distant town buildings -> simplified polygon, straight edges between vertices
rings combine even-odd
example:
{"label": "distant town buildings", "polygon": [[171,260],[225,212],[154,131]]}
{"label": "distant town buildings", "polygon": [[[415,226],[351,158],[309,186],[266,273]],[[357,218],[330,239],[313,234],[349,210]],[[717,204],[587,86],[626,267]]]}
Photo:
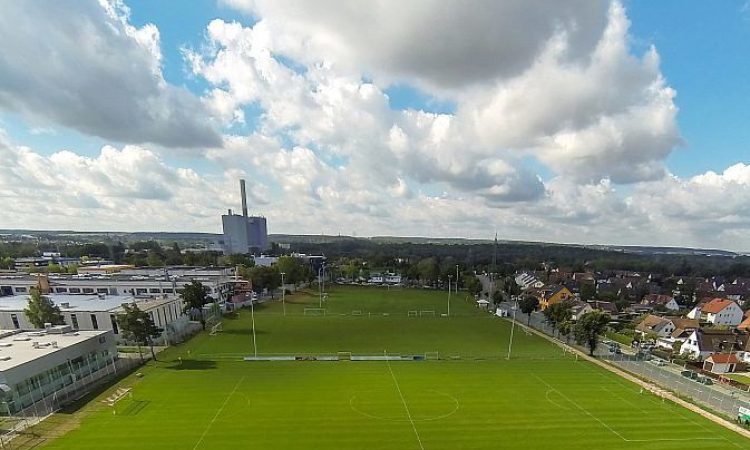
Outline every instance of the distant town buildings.
{"label": "distant town buildings", "polygon": [[248,212],[245,185],[245,180],[240,180],[242,207],[242,215],[237,215],[230,209],[226,215],[222,215],[223,239],[223,248],[224,254],[243,254],[258,253],[269,249],[269,247],[266,218],[261,216],[248,216]]}

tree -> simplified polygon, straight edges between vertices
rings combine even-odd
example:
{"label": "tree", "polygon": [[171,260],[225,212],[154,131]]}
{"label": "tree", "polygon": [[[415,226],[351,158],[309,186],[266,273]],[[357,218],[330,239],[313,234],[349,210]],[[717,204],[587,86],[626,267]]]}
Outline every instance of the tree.
{"label": "tree", "polygon": [[603,334],[610,319],[609,315],[600,311],[595,310],[581,316],[576,323],[574,328],[574,332],[576,340],[579,345],[586,345],[589,349],[589,353],[592,357],[598,342],[598,336]]}
{"label": "tree", "polygon": [[509,276],[504,279],[503,286],[506,293],[511,297],[519,295],[521,291],[520,288],[516,282],[514,277]]}
{"label": "tree", "polygon": [[252,281],[254,290],[259,291],[266,289],[271,293],[271,297],[273,298],[273,291],[280,286],[281,278],[280,273],[277,267],[255,266],[249,270],[249,276]]}
{"label": "tree", "polygon": [[587,301],[595,297],[596,291],[596,284],[590,283],[585,282],[580,284],[580,296],[583,301]]}
{"label": "tree", "polygon": [[553,330],[564,331],[568,331],[569,329],[568,325],[572,316],[572,303],[568,301],[562,301],[549,306],[544,311],[544,315],[548,322],[552,326]]}
{"label": "tree", "polygon": [[494,305],[498,305],[504,301],[504,297],[502,292],[499,290],[495,290],[492,295],[492,300]]}
{"label": "tree", "polygon": [[535,311],[539,305],[539,302],[537,298],[531,295],[526,295],[521,299],[519,303],[519,307],[522,313],[527,314],[527,325],[530,324],[531,313]]}
{"label": "tree", "polygon": [[291,256],[282,256],[277,259],[276,268],[279,273],[284,273],[284,283],[291,283],[296,286],[302,279],[303,272],[301,263],[298,259]]}
{"label": "tree", "polygon": [[49,323],[53,325],[59,325],[64,323],[60,310],[48,297],[42,295],[38,289],[32,288],[28,302],[27,308],[24,309],[24,313],[32,324],[37,328],[43,328],[45,323]]}
{"label": "tree", "polygon": [[482,286],[480,280],[473,274],[468,273],[464,275],[464,281],[463,283],[466,287],[468,291],[471,295],[476,296],[481,292]]}
{"label": "tree", "polygon": [[208,288],[198,281],[193,281],[185,286],[181,294],[184,304],[183,309],[185,313],[189,314],[191,318],[197,317],[201,324],[203,330],[205,330],[206,322],[203,307],[210,302],[208,295]]}
{"label": "tree", "polygon": [[153,320],[149,314],[139,308],[137,304],[133,303],[131,304],[123,304],[124,313],[118,314],[116,320],[126,339],[136,343],[138,347],[139,354],[142,361],[141,345],[145,345],[149,346],[153,359],[156,360],[156,356],[153,347],[153,339],[159,337],[163,331],[154,324]]}

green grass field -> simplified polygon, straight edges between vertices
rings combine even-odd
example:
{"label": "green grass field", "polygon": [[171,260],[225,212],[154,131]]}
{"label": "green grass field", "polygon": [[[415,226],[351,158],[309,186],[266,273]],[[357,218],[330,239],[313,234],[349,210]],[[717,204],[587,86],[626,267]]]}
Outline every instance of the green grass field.
{"label": "green grass field", "polygon": [[[122,400],[113,409],[96,400],[83,409],[69,433],[43,444],[44,449],[320,449],[581,449],[711,449],[750,448],[746,439],[677,406],[653,396],[613,374],[563,353],[558,346],[516,328],[513,359],[505,360],[510,328],[508,322],[478,310],[463,297],[453,299],[450,318],[439,315],[446,310],[446,292],[339,287],[330,288],[326,316],[304,316],[304,307],[317,305],[318,296],[301,294],[287,297],[287,316],[283,316],[280,301],[255,309],[257,347],[260,354],[335,354],[341,351],[356,354],[420,354],[439,351],[440,361],[337,361],[245,362],[237,359],[253,353],[251,313],[244,309],[238,317],[223,320],[224,331],[214,336],[202,334],[182,346],[168,349],[141,371],[143,377],[128,376],[117,387],[131,387],[133,395]],[[410,310],[435,310],[436,316],[408,317]]]}

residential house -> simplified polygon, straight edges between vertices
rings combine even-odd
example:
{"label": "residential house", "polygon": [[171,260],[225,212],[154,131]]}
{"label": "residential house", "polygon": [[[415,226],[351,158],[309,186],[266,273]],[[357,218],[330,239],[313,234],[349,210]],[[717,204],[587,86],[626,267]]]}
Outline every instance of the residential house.
{"label": "residential house", "polygon": [[703,370],[719,374],[730,373],[734,372],[739,362],[735,354],[729,353],[715,353],[707,357],[703,365]]}
{"label": "residential house", "polygon": [[612,302],[594,300],[588,302],[594,310],[598,310],[608,314],[611,318],[616,318],[620,315],[616,305]]}
{"label": "residential house", "polygon": [[747,336],[742,335],[738,335],[729,330],[709,329],[699,329],[692,332],[685,341],[680,348],[680,353],[685,354],[699,360],[703,360],[713,353],[720,352],[723,350],[730,350],[730,348],[745,348]]}
{"label": "residential house", "polygon": [[671,311],[675,311],[679,310],[679,305],[672,296],[661,294],[655,294],[651,293],[653,294],[648,294],[643,297],[641,304],[651,306],[655,308],[663,307]]}
{"label": "residential house", "polygon": [[544,310],[548,307],[559,302],[575,298],[571,292],[567,287],[559,285],[551,285],[544,287],[538,291],[538,295],[540,310]]}
{"label": "residential house", "polygon": [[574,300],[572,303],[572,320],[575,321],[579,320],[584,314],[594,311],[593,310],[592,306],[588,303],[578,300]]}
{"label": "residential house", "polygon": [[675,326],[673,322],[670,318],[661,317],[649,314],[636,326],[636,331],[640,333],[644,337],[650,334],[654,334],[660,338],[670,336],[675,329]]}
{"label": "residential house", "polygon": [[689,336],[692,332],[700,328],[698,320],[683,318],[670,318],[675,328],[671,335],[666,337],[660,337],[657,341],[656,346],[670,351],[674,350],[676,345],[681,345]]}
{"label": "residential house", "polygon": [[743,311],[734,301],[727,299],[722,299],[716,298],[704,305],[701,309],[700,320],[716,325],[720,325],[737,326],[743,321]]}
{"label": "residential house", "polygon": [[524,291],[532,288],[539,289],[544,287],[544,283],[538,279],[535,275],[523,272],[515,276],[515,280],[516,284]]}

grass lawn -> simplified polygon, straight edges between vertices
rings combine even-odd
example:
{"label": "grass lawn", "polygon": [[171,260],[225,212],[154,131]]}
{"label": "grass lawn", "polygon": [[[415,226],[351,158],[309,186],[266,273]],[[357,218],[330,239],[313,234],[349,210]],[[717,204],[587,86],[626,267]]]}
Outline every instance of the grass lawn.
{"label": "grass lawn", "polygon": [[[516,328],[513,358],[506,360],[510,323],[478,310],[462,296],[453,300],[450,319],[439,315],[446,310],[446,292],[343,287],[331,287],[325,316],[303,316],[304,307],[318,304],[316,295],[287,296],[286,317],[278,301],[255,310],[256,334],[259,354],[334,354],[342,350],[356,354],[419,354],[438,351],[440,361],[344,361],[246,362],[238,359],[253,352],[251,312],[244,310],[236,318],[223,320],[224,331],[213,337],[203,333],[184,345],[167,350],[142,370],[143,377],[129,376],[118,385],[132,388],[133,396],[121,400],[114,409],[95,400],[77,414],[69,433],[42,443],[45,449],[329,449],[581,449],[709,449],[750,448],[745,439],[697,415],[647,393],[620,378],[593,365],[567,356],[556,346]],[[436,316],[408,317],[410,310],[436,310]],[[66,420],[61,413],[50,422]],[[36,431],[44,435],[44,425]]]}

